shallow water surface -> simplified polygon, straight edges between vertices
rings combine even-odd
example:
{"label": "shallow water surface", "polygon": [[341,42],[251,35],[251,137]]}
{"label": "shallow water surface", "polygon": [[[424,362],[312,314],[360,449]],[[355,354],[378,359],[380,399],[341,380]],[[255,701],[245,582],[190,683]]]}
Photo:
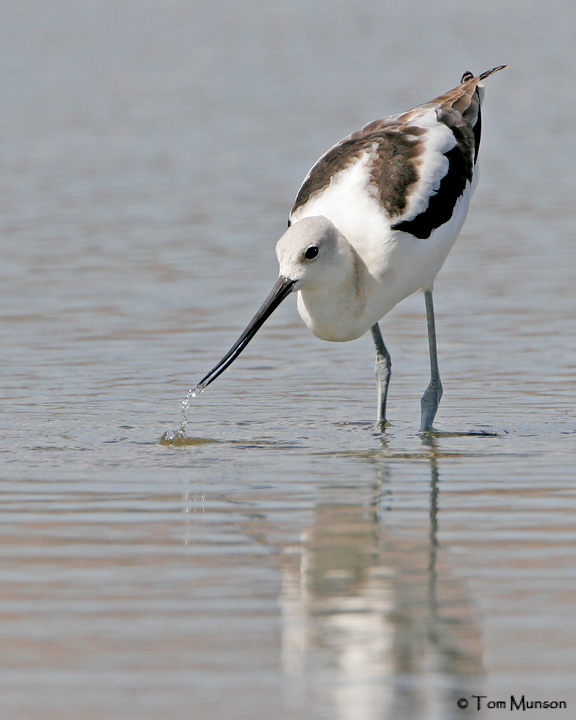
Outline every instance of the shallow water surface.
{"label": "shallow water surface", "polygon": [[[161,719],[340,720],[499,718],[510,715],[511,698],[567,704],[530,717],[571,718],[576,706],[575,372],[574,211],[571,199],[575,109],[572,5],[560,0],[555,15],[517,0],[504,5],[489,0],[472,10],[451,0],[386,7],[381,3],[210,3],[58,0],[49,4],[1,3],[0,64],[5,83],[1,125],[0,393],[2,397],[1,472],[0,716],[12,720]],[[435,438],[418,436],[419,399],[427,383],[428,363],[423,298],[414,295],[389,314],[381,326],[394,360],[387,429],[383,435],[373,427],[375,396],[371,339],[331,345],[310,337],[289,300],[276,312],[239,360],[189,406],[185,444],[161,443],[162,435],[180,429],[182,398],[230,347],[273,285],[277,272],[273,249],[300,181],[315,158],[340,137],[372,118],[405,109],[448,89],[468,67],[478,72],[507,61],[510,68],[487,81],[481,179],[464,232],[436,282],[435,301],[443,395]]]}

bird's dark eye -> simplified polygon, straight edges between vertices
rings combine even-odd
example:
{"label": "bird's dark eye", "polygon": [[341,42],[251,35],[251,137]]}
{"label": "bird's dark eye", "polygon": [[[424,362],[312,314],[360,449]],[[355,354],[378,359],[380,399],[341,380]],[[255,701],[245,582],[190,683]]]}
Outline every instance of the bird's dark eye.
{"label": "bird's dark eye", "polygon": [[304,254],[304,256],[307,260],[311,260],[315,258],[318,254],[319,250],[317,246],[315,245],[310,245],[306,250]]}

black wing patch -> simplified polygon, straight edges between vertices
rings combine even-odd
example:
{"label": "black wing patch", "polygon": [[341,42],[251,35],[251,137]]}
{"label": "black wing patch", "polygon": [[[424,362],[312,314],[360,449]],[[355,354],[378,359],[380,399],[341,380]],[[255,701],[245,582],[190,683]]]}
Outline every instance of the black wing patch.
{"label": "black wing patch", "polygon": [[444,154],[449,163],[448,171],[441,181],[438,191],[429,198],[428,208],[410,220],[404,220],[392,225],[393,230],[408,232],[420,239],[428,239],[434,230],[449,221],[453,214],[454,208],[458,200],[464,193],[467,182],[472,182],[475,138],[473,133],[461,127],[456,126],[451,129],[457,141],[456,146]]}

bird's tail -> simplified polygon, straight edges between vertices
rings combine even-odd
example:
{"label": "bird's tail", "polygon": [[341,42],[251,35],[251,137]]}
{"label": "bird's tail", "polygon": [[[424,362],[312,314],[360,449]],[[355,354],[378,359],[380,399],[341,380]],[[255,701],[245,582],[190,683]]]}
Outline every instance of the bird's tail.
{"label": "bird's tail", "polygon": [[467,71],[462,75],[461,84],[467,82],[471,80],[477,80],[479,83],[494,73],[499,71],[508,67],[507,65],[502,65],[491,69],[481,74],[477,78],[471,71]]}

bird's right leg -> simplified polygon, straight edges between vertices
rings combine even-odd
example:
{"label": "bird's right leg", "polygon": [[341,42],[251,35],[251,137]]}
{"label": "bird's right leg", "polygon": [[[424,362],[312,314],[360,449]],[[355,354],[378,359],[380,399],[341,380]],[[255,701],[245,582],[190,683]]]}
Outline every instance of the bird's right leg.
{"label": "bird's right leg", "polygon": [[421,400],[421,421],[420,432],[429,432],[433,431],[433,423],[443,392],[442,384],[439,373],[435,325],[435,317],[434,312],[432,291],[429,287],[424,293],[426,308],[428,331],[431,374],[431,378],[430,383]]}
{"label": "bird's right leg", "polygon": [[384,429],[386,422],[386,406],[388,389],[391,375],[391,358],[382,337],[381,331],[378,322],[371,327],[371,332],[376,350],[375,372],[377,384],[377,423],[381,429]]}

